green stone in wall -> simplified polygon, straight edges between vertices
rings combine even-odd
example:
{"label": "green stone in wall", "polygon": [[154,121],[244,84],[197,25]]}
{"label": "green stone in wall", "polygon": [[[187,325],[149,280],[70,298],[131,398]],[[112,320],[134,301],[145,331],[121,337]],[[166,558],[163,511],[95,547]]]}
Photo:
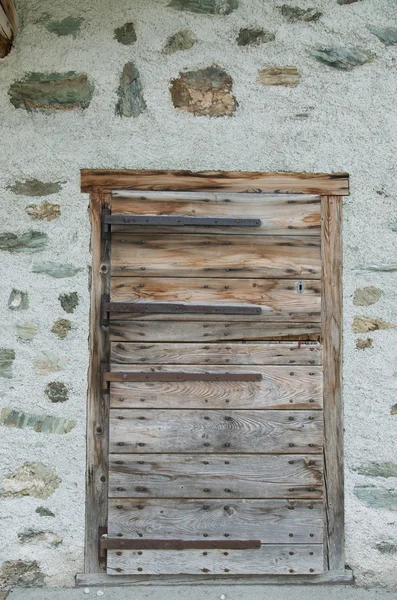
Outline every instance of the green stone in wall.
{"label": "green stone in wall", "polygon": [[76,38],[81,29],[84,19],[80,17],[69,16],[60,21],[52,20],[45,25],[46,29],[51,33],[53,33],[59,36],[71,36],[74,38]]}
{"label": "green stone in wall", "polygon": [[239,4],[238,0],[171,0],[168,6],[181,11],[187,11],[197,13],[217,15],[227,15],[229,14],[238,8]]}
{"label": "green stone in wall", "polygon": [[267,43],[275,40],[275,34],[271,32],[262,29],[254,28],[242,28],[239,32],[237,39],[237,44],[240,46],[257,46],[263,43]]}
{"label": "green stone in wall", "polygon": [[13,363],[15,359],[15,351],[11,349],[4,348],[0,348],[0,377],[7,378],[11,379],[13,375],[12,370]]}
{"label": "green stone in wall", "polygon": [[69,391],[66,385],[62,382],[54,381],[56,382],[49,382],[45,390],[45,393],[51,402],[55,403],[64,402],[68,400],[69,396]]}
{"label": "green stone in wall", "polygon": [[127,62],[124,67],[120,79],[120,84],[118,90],[118,102],[116,106],[116,114],[123,117],[138,117],[146,108],[146,103],[143,96],[143,89],[140,77],[139,71],[132,62]]}
{"label": "green stone in wall", "polygon": [[54,469],[41,462],[25,462],[18,470],[10,474],[3,479],[1,486],[1,492],[4,497],[19,497],[30,496],[45,499],[52,495],[59,486],[61,481]]}
{"label": "green stone in wall", "polygon": [[0,570],[0,589],[7,589],[15,587],[27,588],[34,587],[43,587],[45,580],[44,574],[41,570],[39,563],[36,561],[10,560],[3,563]]}
{"label": "green stone in wall", "polygon": [[55,514],[47,508],[42,506],[40,506],[36,508],[35,512],[41,516],[42,517],[55,517]]}
{"label": "green stone in wall", "polygon": [[322,48],[312,51],[311,55],[317,60],[331,67],[342,70],[349,71],[356,67],[371,61],[373,57],[370,53],[362,49],[350,47],[330,47],[326,48]]}
{"label": "green stone in wall", "polygon": [[32,322],[24,322],[26,323],[18,324],[16,325],[19,338],[25,341],[29,341],[31,340],[37,335],[38,331],[38,326],[36,323]]}
{"label": "green stone in wall", "polygon": [[358,467],[354,469],[359,474],[373,477],[392,478],[397,478],[397,464],[393,462],[368,462],[370,463],[363,464]]}
{"label": "green stone in wall", "polygon": [[137,38],[134,25],[132,22],[127,22],[122,26],[114,30],[114,36],[116,40],[120,43],[124,45],[130,45],[136,42]]}
{"label": "green stone in wall", "polygon": [[60,318],[55,321],[55,322],[51,330],[51,332],[58,336],[60,339],[64,339],[68,334],[71,329],[71,322],[67,319]]}
{"label": "green stone in wall", "polygon": [[355,486],[354,491],[355,495],[368,507],[376,509],[384,509],[395,512],[397,511],[397,491],[373,486]]}
{"label": "green stone in wall", "polygon": [[322,16],[322,12],[314,8],[310,8],[304,9],[296,6],[292,6],[285,4],[280,7],[281,13],[286,19],[289,23],[302,22],[315,22],[319,20]]}
{"label": "green stone in wall", "polygon": [[40,197],[54,194],[60,192],[62,188],[61,182],[43,182],[36,179],[28,179],[30,180],[17,181],[12,185],[7,188],[14,193],[18,195]]}
{"label": "green stone in wall", "polygon": [[386,46],[397,45],[397,28],[390,27],[379,29],[368,26],[367,25],[367,29],[374,35]]}
{"label": "green stone in wall", "polygon": [[8,306],[10,310],[17,311],[24,310],[28,309],[29,305],[28,293],[18,290],[14,288],[11,292],[8,302]]}
{"label": "green stone in wall", "polygon": [[59,299],[61,305],[64,311],[68,313],[73,313],[79,303],[79,298],[77,292],[72,292],[70,293],[60,294],[58,299]]}
{"label": "green stone in wall", "polygon": [[36,231],[29,231],[19,235],[9,232],[0,234],[0,250],[13,253],[30,252],[38,252],[44,250],[48,241],[48,235],[44,233]]}
{"label": "green stone in wall", "polygon": [[45,415],[37,415],[14,410],[6,408],[2,408],[0,416],[0,424],[6,427],[24,429],[31,429],[38,433],[59,434],[65,434],[71,431],[76,425],[76,421]]}
{"label": "green stone in wall", "polygon": [[46,262],[44,263],[36,263],[33,267],[32,272],[42,274],[46,274],[52,277],[57,278],[66,278],[75,276],[82,268],[77,268],[72,265],[68,264],[57,263],[51,262]]}
{"label": "green stone in wall", "polygon": [[190,49],[197,41],[196,37],[191,30],[187,29],[182,29],[168,38],[165,46],[163,52],[165,54],[171,54],[176,52]]}

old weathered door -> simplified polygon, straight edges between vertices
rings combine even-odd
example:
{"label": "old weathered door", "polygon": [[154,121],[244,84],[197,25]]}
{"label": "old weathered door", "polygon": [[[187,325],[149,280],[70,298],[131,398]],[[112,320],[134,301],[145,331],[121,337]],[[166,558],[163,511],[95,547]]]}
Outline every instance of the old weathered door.
{"label": "old weathered door", "polygon": [[104,234],[110,241],[110,267],[109,294],[103,298],[102,317],[109,328],[110,357],[102,372],[104,391],[109,391],[109,467],[107,532],[100,542],[109,574],[320,574],[323,569],[323,374],[320,336],[322,272],[320,223],[320,196],[198,192],[148,192],[119,190],[112,193],[110,209],[104,213]]}

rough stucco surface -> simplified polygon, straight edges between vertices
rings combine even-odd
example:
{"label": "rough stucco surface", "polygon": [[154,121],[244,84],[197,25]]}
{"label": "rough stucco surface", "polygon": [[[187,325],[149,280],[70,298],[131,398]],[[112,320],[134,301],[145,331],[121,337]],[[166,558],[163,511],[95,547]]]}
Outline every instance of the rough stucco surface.
{"label": "rough stucco surface", "polygon": [[[181,12],[167,7],[167,0],[101,1],[20,0],[17,4],[24,23],[11,54],[0,63],[0,138],[2,142],[0,185],[1,231],[20,234],[32,229],[48,233],[49,240],[43,252],[13,254],[1,251],[2,281],[0,292],[1,347],[16,350],[12,379],[0,379],[0,406],[30,413],[49,415],[77,421],[76,428],[63,436],[5,427],[1,428],[0,482],[27,462],[42,463],[54,469],[62,483],[47,500],[31,497],[0,499],[1,536],[0,561],[37,561],[48,585],[72,585],[75,573],[83,571],[85,452],[85,411],[88,358],[88,280],[90,227],[87,215],[88,196],[79,194],[79,172],[81,168],[301,171],[349,171],[351,178],[351,196],[344,201],[344,368],[346,507],[346,562],[353,570],[358,584],[397,586],[396,556],[379,552],[376,544],[397,542],[397,521],[392,511],[367,507],[354,493],[354,486],[372,485],[397,491],[397,479],[360,475],[353,468],[372,461],[395,462],[397,417],[389,412],[396,399],[397,330],[372,331],[373,347],[358,351],[351,325],[356,314],[396,323],[396,272],[360,271],[361,266],[396,263],[396,207],[397,171],[394,164],[397,151],[397,47],[385,47],[365,26],[380,28],[397,25],[396,0],[365,0],[344,7],[331,0],[302,0],[293,4],[303,8],[314,7],[324,13],[319,22],[287,24],[273,0],[240,0],[239,8],[226,17]],[[11,84],[31,72],[85,72],[96,86],[90,106],[83,111],[41,114],[13,108],[6,93]],[[239,105],[233,117],[199,117],[173,109],[168,84],[183,71],[205,68],[213,64],[221,65],[233,79],[233,92]],[[147,110],[136,118],[121,118],[115,115],[120,74],[126,61],[133,61],[140,73]],[[309,53],[319,46],[353,46],[373,53],[374,60],[347,73],[317,62]],[[264,87],[257,83],[257,70],[268,65],[297,67],[303,78],[296,88]],[[26,179],[63,183],[61,191],[43,199],[17,195],[7,187]],[[64,340],[50,332],[55,320],[66,316],[58,300],[58,295],[78,291],[79,304],[70,318],[72,329]],[[265,27],[276,34],[276,41],[256,47],[240,48],[235,41],[241,27]],[[189,50],[168,56],[161,53],[168,37],[183,28],[190,28],[199,41]],[[60,37],[45,30],[45,12],[55,21],[70,16],[84,19],[79,35]],[[81,269],[75,277],[58,279],[31,271],[36,262],[68,263]],[[60,204],[61,217],[52,221],[32,221],[25,206],[46,200]],[[22,545],[17,536],[26,529],[50,530],[64,539],[55,549],[41,542]],[[378,303],[367,307],[352,305],[356,287],[375,286],[384,292]],[[68,402],[52,404],[44,392],[50,381],[63,381],[70,389]],[[64,369],[39,376],[32,366],[37,354],[44,351]],[[138,41],[127,47],[114,40],[114,29],[132,20]],[[29,292],[29,308],[23,312],[9,310],[7,304],[12,288]],[[16,325],[27,321],[38,323],[38,333],[31,342],[18,339]],[[45,505],[56,517],[41,517],[35,509]]]}

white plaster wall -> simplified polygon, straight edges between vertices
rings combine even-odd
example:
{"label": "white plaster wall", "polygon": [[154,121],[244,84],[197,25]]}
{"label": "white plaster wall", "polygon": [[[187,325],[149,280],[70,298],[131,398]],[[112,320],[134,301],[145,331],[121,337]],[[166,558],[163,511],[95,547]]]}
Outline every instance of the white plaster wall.
{"label": "white plaster wall", "polygon": [[[29,498],[0,500],[1,531],[0,544],[1,560],[38,560],[49,585],[72,585],[75,573],[83,571],[85,448],[85,412],[88,353],[88,308],[89,224],[87,216],[88,196],[79,194],[79,172],[81,168],[301,171],[327,172],[348,171],[351,177],[351,194],[344,207],[344,370],[347,564],[352,568],[359,584],[397,586],[396,556],[380,554],[375,545],[382,541],[397,543],[396,512],[367,508],[352,493],[355,483],[374,483],[381,487],[397,489],[397,479],[378,480],[358,475],[351,469],[366,460],[395,461],[397,416],[390,415],[390,406],[396,402],[397,331],[373,332],[374,348],[364,351],[356,350],[351,325],[356,313],[396,322],[396,273],[369,273],[358,270],[363,264],[396,263],[396,235],[389,226],[396,222],[397,80],[397,46],[387,48],[364,28],[368,24],[381,27],[397,25],[397,8],[394,0],[363,0],[349,6],[339,6],[335,0],[302,0],[289,4],[322,9],[325,16],[315,24],[286,24],[277,9],[278,0],[240,0],[241,8],[226,17],[189,14],[168,9],[166,0],[85,0],[20,0],[17,4],[24,23],[11,55],[0,62],[1,230],[19,232],[34,228],[48,233],[51,242],[42,254],[1,254],[0,314],[2,346],[16,349],[13,380],[1,379],[0,406],[76,419],[77,427],[67,435],[46,435],[19,429],[1,428],[0,480],[26,461],[41,461],[55,468],[63,482],[48,500]],[[87,72],[97,88],[88,110],[48,115],[17,110],[8,102],[8,86],[27,72],[71,71]],[[181,70],[204,67],[217,63],[232,75],[239,107],[234,117],[213,119],[176,112],[172,105],[168,85]],[[45,199],[61,203],[61,218],[51,222],[33,222],[24,210],[25,205],[42,200],[19,196],[6,189],[14,180],[66,181],[61,192]],[[140,69],[148,110],[138,118],[120,119],[114,115],[120,72],[129,59]],[[332,69],[310,58],[310,49],[321,45],[351,45],[373,51],[375,60],[348,73]],[[297,88],[263,87],[256,83],[257,70],[266,64],[298,66],[303,80]],[[78,39],[49,34],[38,20],[45,11],[60,19],[70,15],[86,19]],[[234,42],[240,27],[258,25],[276,32],[276,41],[256,48],[241,48]],[[73,279],[57,279],[31,273],[31,264],[43,260],[72,263],[83,270]],[[47,528],[64,537],[63,543],[55,549],[42,544],[21,546],[16,535],[26,527]],[[168,35],[189,26],[200,40],[191,50],[168,56],[160,54]],[[37,377],[31,364],[40,349],[69,361],[63,372]],[[380,302],[366,309],[352,306],[354,289],[363,285],[375,285],[385,292]],[[58,378],[72,387],[71,399],[63,404],[50,404],[43,391],[47,383]],[[30,310],[12,314],[6,305],[12,287],[30,291]],[[138,40],[132,47],[122,46],[113,39],[113,30],[127,21],[134,21]],[[17,341],[15,323],[27,320],[39,322],[39,335],[30,343]],[[58,301],[59,292],[79,292],[80,303],[74,315],[64,315]],[[74,327],[66,340],[59,340],[50,331],[55,318],[69,317]],[[45,520],[34,512],[38,505],[48,506],[57,517]],[[306,112],[306,120],[295,115]]]}

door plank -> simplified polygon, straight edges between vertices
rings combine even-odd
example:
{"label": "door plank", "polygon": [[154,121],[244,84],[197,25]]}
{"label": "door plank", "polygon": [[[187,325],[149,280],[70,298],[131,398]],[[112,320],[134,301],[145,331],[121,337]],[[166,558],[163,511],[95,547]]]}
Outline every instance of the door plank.
{"label": "door plank", "polygon": [[252,452],[263,453],[317,453],[322,451],[322,426],[323,417],[321,411],[283,411],[271,410],[267,411],[193,410],[171,410],[111,409],[110,414],[109,438],[110,452],[129,453],[168,452],[247,453]]}
{"label": "door plank", "polygon": [[320,345],[312,344],[300,344],[296,342],[273,343],[269,342],[255,343],[230,343],[222,344],[214,343],[205,345],[192,343],[126,343],[116,342],[111,344],[110,353],[110,362],[117,364],[181,364],[258,365],[270,364],[277,365],[317,365],[322,363],[322,350]]}
{"label": "door plank", "polygon": [[323,460],[321,455],[267,455],[193,454],[111,454],[109,472],[109,496],[117,498],[226,498],[269,498],[318,499],[322,497],[322,468]]}
{"label": "door plank", "polygon": [[107,572],[111,574],[164,574],[223,574],[228,573],[232,575],[255,574],[293,574],[320,573],[323,569],[323,548],[321,544],[299,545],[263,545],[260,549],[248,550],[230,550],[226,552],[222,550],[184,550],[144,550],[140,556],[137,550],[108,551]]}
{"label": "door plank", "polygon": [[[318,367],[295,367],[291,372],[291,367],[279,366],[268,366],[254,371],[262,374],[262,380],[257,382],[220,382],[196,381],[174,382],[156,382],[110,383],[110,408],[177,408],[222,409],[226,407],[230,409],[322,409],[322,369]],[[247,371],[245,367],[233,368],[233,372]],[[220,370],[216,366],[204,369],[209,372]]]}
{"label": "door plank", "polygon": [[234,277],[251,278],[256,276],[263,278],[300,278],[321,279],[320,237],[291,237],[243,235],[209,235],[175,234],[171,236],[162,234],[134,233],[129,229],[122,233],[112,233],[111,267],[113,276],[142,276],[142,266],[147,276],[157,276],[190,277],[194,276],[217,277],[224,276],[229,271]]}
{"label": "door plank", "polygon": [[[270,279],[216,279],[192,278],[188,280],[184,278],[111,277],[111,301],[156,302],[170,302],[250,304],[261,306],[262,314],[252,316],[232,315],[218,315],[216,320],[226,322],[237,321],[264,322],[262,321],[320,322],[321,296],[321,281],[304,280],[304,294],[297,293],[297,281]],[[145,315],[141,313],[122,315],[118,313],[111,313],[110,318],[118,321],[131,320],[164,320],[171,321],[175,320],[188,321],[192,318],[190,314],[170,315],[155,314]],[[208,315],[194,314],[194,321],[208,321]]]}
{"label": "door plank", "polygon": [[219,539],[226,531],[231,539],[259,539],[264,543],[289,543],[293,544],[310,543],[323,543],[323,501],[294,500],[290,501],[280,499],[264,500],[260,499],[231,501],[227,499],[214,500],[164,499],[129,499],[110,499],[108,533],[109,537],[123,536],[127,538],[160,539],[175,539],[194,540],[200,538]]}

